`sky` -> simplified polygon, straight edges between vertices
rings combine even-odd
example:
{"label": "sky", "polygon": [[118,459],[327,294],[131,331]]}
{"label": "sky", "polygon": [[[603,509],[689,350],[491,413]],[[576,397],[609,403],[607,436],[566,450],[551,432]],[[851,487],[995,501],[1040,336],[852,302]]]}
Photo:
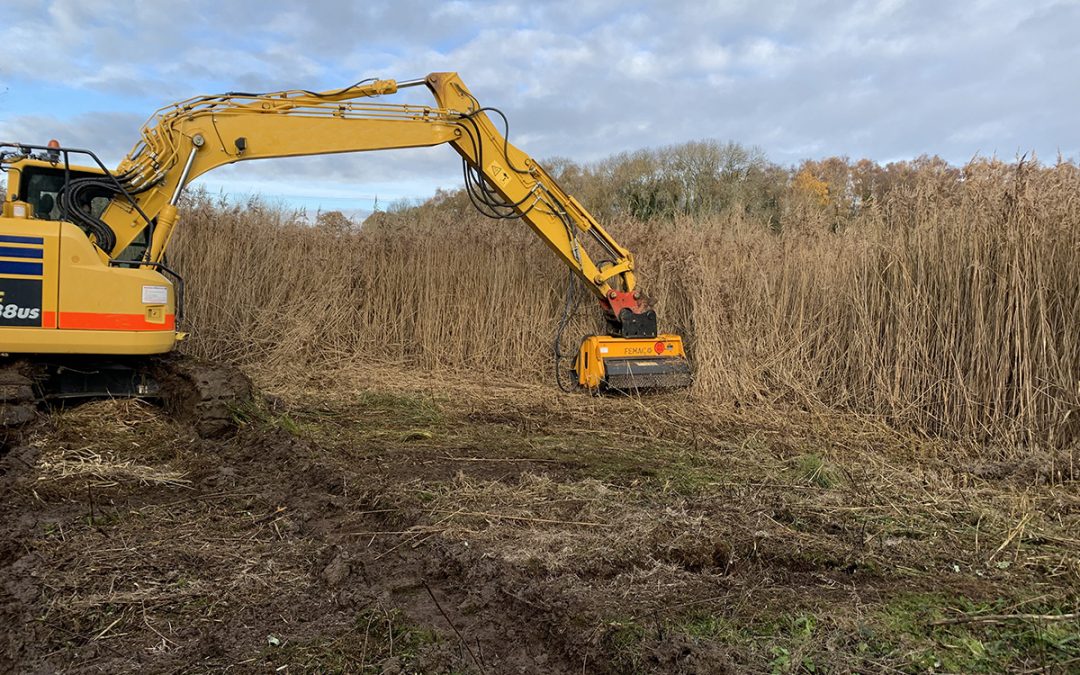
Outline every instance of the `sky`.
{"label": "sky", "polygon": [[[500,108],[509,116],[511,141],[536,158],[564,157],[584,163],[622,152],[706,139],[753,145],[782,166],[833,155],[889,161],[933,153],[958,164],[977,156],[1015,157],[1032,151],[1045,161],[1080,158],[1080,0],[858,1],[559,0],[526,2],[330,0],[1,0],[0,5],[0,141],[38,143],[57,137],[65,146],[88,147],[113,167],[136,142],[140,126],[156,108],[196,95],[236,91],[339,88],[368,77],[406,80],[439,71],[457,71],[482,104]],[[342,210],[356,217],[399,200],[422,200],[437,190],[461,187],[460,159],[449,147],[246,162],[212,171],[195,183],[237,199],[252,195],[309,211]],[[431,104],[425,88],[410,88],[383,101]]]}

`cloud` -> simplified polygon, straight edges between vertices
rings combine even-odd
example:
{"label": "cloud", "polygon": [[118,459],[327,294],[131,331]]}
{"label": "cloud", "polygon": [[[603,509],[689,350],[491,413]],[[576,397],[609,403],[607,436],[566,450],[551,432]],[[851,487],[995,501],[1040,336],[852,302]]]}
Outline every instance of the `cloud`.
{"label": "cloud", "polygon": [[[313,0],[302,6],[282,0],[142,2],[131,0],[8,0],[0,40],[5,46],[0,75],[17,110],[32,109],[34,93],[50,86],[86,103],[1,121],[0,130],[44,135],[48,127],[111,153],[127,151],[140,121],[159,105],[201,93],[241,89],[336,88],[368,76],[410,78],[441,70],[457,70],[484,105],[498,106],[510,117],[512,140],[537,157],[560,155],[584,162],[631,149],[712,137],[760,146],[774,161],[793,163],[810,156],[843,155],[888,160],[934,152],[959,163],[977,153],[1010,155],[1035,148],[1043,157],[1080,155],[1080,145],[1072,125],[1080,97],[1072,77],[1080,52],[1073,28],[1080,24],[1080,5],[1050,1],[951,3],[899,0],[744,3],[674,0],[663,5],[641,1],[575,0],[429,3],[416,0],[359,3]],[[377,157],[317,158],[234,168],[228,179],[256,183],[292,179],[297,186],[375,182],[391,176],[418,190],[456,176],[452,151],[444,167],[434,154],[378,153]],[[390,100],[429,103],[424,91],[412,89]]]}
{"label": "cloud", "polygon": [[95,153],[108,168],[113,168],[133,146],[138,138],[138,130],[145,119],[141,115],[121,112],[95,112],[82,114],[71,117],[22,115],[0,119],[0,141],[44,145],[49,139],[59,139],[65,147],[88,149]]}

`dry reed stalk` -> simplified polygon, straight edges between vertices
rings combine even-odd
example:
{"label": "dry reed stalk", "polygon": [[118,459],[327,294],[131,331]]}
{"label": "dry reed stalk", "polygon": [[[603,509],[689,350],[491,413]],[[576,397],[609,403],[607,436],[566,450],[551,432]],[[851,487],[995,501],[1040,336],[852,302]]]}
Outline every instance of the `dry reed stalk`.
{"label": "dry reed stalk", "polygon": [[[777,235],[774,224],[739,215],[659,223],[615,222],[609,227],[637,256],[643,280],[659,309],[663,330],[685,335],[696,369],[695,397],[702,402],[796,406],[802,409],[874,416],[898,428],[963,440],[992,441],[998,454],[1009,455],[1031,446],[1072,447],[1080,432],[1080,206],[1080,172],[1072,163],[1048,167],[980,160],[963,168],[960,181],[931,167],[913,174],[908,185],[838,224],[834,216],[802,207],[788,211]],[[255,203],[233,208],[198,196],[187,205],[173,256],[188,281],[188,327],[195,334],[189,348],[203,356],[283,368],[318,368],[332,358],[395,363],[430,371],[463,369],[499,380],[535,381],[552,377],[551,340],[561,309],[566,271],[520,223],[493,222],[451,210],[423,209],[376,219],[357,232],[297,224],[288,212]],[[569,332],[581,335],[598,329],[594,301],[584,296]]]}

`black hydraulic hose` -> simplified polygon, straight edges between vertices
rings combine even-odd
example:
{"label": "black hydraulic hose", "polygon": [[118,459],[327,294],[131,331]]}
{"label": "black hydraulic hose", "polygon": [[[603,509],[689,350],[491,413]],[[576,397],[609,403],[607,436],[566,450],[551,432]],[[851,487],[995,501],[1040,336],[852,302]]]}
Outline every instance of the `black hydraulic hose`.
{"label": "black hydraulic hose", "polygon": [[[513,212],[528,201],[532,194],[526,194],[521,200],[512,203],[504,200],[489,183],[479,168],[483,166],[483,145],[479,140],[481,133],[478,125],[471,115],[462,117],[473,127],[462,125],[470,140],[476,160],[476,166],[472,165],[463,157],[463,171],[466,190],[474,207],[484,215],[494,219],[519,219],[535,207],[535,203],[520,213]],[[504,138],[504,157],[506,154],[506,142]],[[506,209],[507,213],[502,213],[499,209]]]}
{"label": "black hydraulic hose", "polygon": [[61,205],[74,223],[80,226],[89,234],[93,234],[100,249],[110,253],[116,244],[116,234],[103,220],[92,214],[91,203],[94,198],[103,197],[112,200],[123,191],[129,197],[144,192],[154,185],[148,184],[134,190],[130,184],[131,173],[127,172],[119,176],[74,178],[70,180],[59,193]]}
{"label": "black hydraulic hose", "polygon": [[[490,186],[479,167],[484,167],[482,135],[478,125],[473,117],[481,112],[492,111],[499,115],[504,122],[503,157],[508,167],[518,173],[528,174],[532,172],[515,167],[508,156],[509,123],[502,111],[496,108],[481,108],[472,95],[468,95],[479,108],[461,118],[469,124],[460,124],[470,139],[476,161],[476,167],[463,157],[463,175],[466,191],[473,206],[485,216],[496,219],[509,219],[520,218],[536,207],[536,201],[520,213],[513,212],[533,196],[531,192],[516,203],[509,203]],[[562,311],[553,342],[554,367],[556,383],[561,391],[569,393],[575,391],[572,381],[568,384],[563,382],[562,362],[566,357],[562,349],[562,340],[571,318],[576,312],[578,297],[574,271],[569,269],[567,285]],[[574,226],[564,211],[558,215],[566,227],[572,241]],[[499,209],[509,209],[511,213],[499,213]],[[575,259],[581,264],[575,249]]]}
{"label": "black hydraulic hose", "polygon": [[[560,390],[568,393],[574,390],[573,386],[568,387],[563,384],[562,380],[561,363],[564,357],[562,350],[562,338],[571,317],[576,314],[579,299],[576,294],[576,281],[573,269],[569,269],[568,274],[567,290],[562,314],[557,329],[553,345],[556,382]],[[559,215],[566,229],[574,259],[580,267],[581,261],[577,243],[573,233],[575,228],[569,218],[563,213]]]}
{"label": "black hydraulic hose", "polygon": [[[295,91],[318,98],[325,98],[339,95],[359,86],[371,82],[376,82],[378,78],[366,78],[351,85],[335,91],[327,92],[316,92],[304,89],[290,90],[288,91]],[[223,96],[234,97],[245,97],[256,98],[279,92],[263,92],[259,93],[245,92],[227,92]],[[203,97],[208,99],[223,98],[221,96]]]}
{"label": "black hydraulic hose", "polygon": [[105,223],[90,213],[90,204],[95,197],[107,197],[111,199],[117,192],[111,181],[95,178],[78,178],[70,181],[60,193],[62,210],[70,216],[72,221],[94,236],[99,247],[110,253],[116,243],[116,235]]}
{"label": "black hydraulic hose", "polygon": [[483,107],[469,114],[469,118],[482,112],[493,112],[499,115],[502,119],[504,123],[504,137],[503,150],[504,158],[510,169],[518,173],[527,174],[531,172],[526,169],[521,169],[513,165],[508,155],[509,135],[509,123],[507,117],[500,109],[492,107]]}
{"label": "black hydraulic hose", "polygon": [[[495,219],[513,219],[520,218],[522,214],[514,213],[513,209],[522,205],[528,200],[529,194],[517,203],[510,203],[505,201],[490,187],[481,171],[476,167],[471,165],[467,159],[463,157],[463,174],[467,193],[475,208],[487,217]],[[468,117],[464,117],[473,126],[471,131],[468,126],[463,126],[472,144],[477,166],[483,166],[483,144],[479,141],[480,131],[476,122]],[[499,210],[506,209],[509,211],[504,213]]]}

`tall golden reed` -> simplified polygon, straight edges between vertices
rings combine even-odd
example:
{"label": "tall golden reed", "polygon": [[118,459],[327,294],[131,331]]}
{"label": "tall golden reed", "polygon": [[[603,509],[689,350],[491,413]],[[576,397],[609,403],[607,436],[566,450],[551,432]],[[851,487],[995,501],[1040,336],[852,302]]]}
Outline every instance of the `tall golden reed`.
{"label": "tall golden reed", "polygon": [[[786,209],[781,227],[738,215],[659,222],[612,222],[609,229],[636,254],[643,284],[658,306],[663,330],[682,333],[688,340],[696,373],[695,393],[702,401],[779,404],[875,415],[898,427],[959,439],[994,440],[1013,447],[1074,445],[1080,432],[1080,173],[1074,164],[1043,167],[983,161],[964,167],[961,180],[929,168],[881,202],[847,215],[795,204]],[[530,380],[552,377],[551,345],[566,282],[566,271],[520,222],[495,222],[450,209],[426,208],[378,219],[358,232],[296,224],[287,212],[255,202],[237,208],[200,197],[187,206],[172,257],[188,280],[187,326],[194,336],[188,348],[202,356],[248,362],[318,364],[332,358],[398,362],[426,370],[466,369],[493,377]],[[597,330],[595,300],[583,296],[568,336]]]}

